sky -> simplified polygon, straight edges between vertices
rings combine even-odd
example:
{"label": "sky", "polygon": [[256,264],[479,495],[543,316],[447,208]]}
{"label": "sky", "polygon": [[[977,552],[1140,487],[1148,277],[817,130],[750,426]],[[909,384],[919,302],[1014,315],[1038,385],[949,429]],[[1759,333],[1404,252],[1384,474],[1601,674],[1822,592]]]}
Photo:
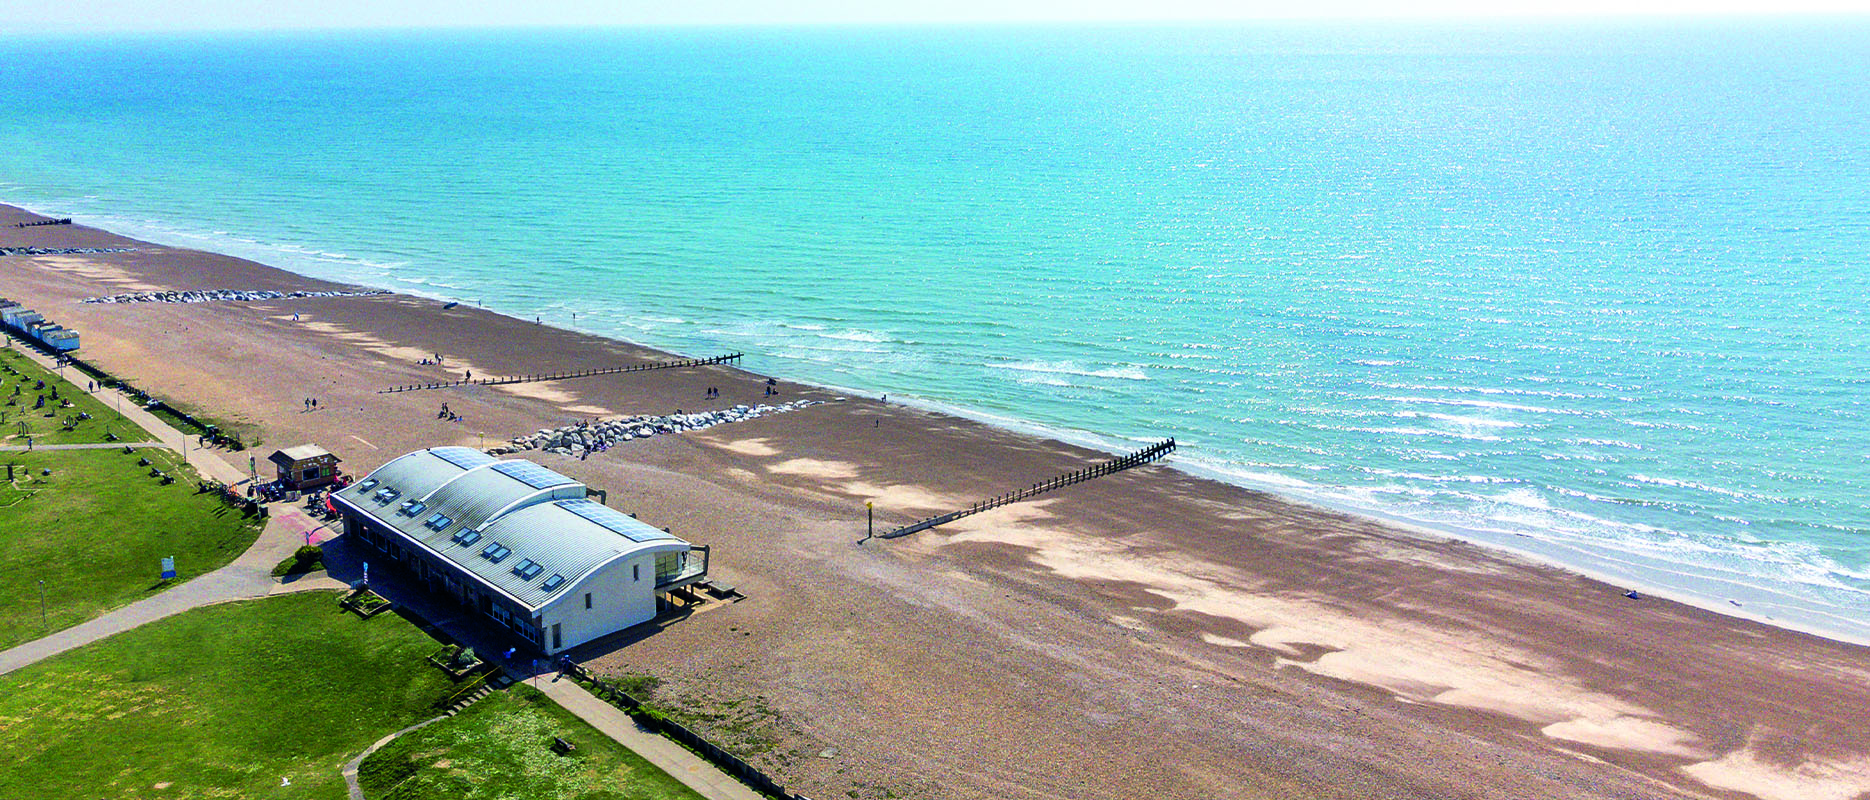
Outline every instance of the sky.
{"label": "sky", "polygon": [[894,2],[883,0],[0,0],[0,34],[42,32],[557,26],[722,25],[877,24],[1238,20],[1293,18],[1360,18],[1803,14],[1870,13],[1870,0],[1417,0],[1413,3],[1378,0],[946,0],[942,2]]}

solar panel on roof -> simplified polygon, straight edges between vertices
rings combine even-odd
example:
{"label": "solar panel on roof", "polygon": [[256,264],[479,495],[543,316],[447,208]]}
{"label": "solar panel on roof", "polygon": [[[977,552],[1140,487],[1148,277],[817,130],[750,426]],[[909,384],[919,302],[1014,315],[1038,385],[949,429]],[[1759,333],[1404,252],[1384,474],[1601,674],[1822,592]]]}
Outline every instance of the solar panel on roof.
{"label": "solar panel on roof", "polygon": [[466,447],[451,446],[445,447],[430,448],[430,452],[436,456],[464,470],[471,469],[499,460],[479,450]]}
{"label": "solar panel on roof", "polygon": [[521,460],[504,460],[496,464],[491,468],[537,489],[545,489],[574,482],[568,478],[534,463]]}
{"label": "solar panel on roof", "polygon": [[592,522],[637,542],[644,542],[663,539],[674,539],[673,535],[653,528],[621,513],[588,499],[558,501],[557,505]]}

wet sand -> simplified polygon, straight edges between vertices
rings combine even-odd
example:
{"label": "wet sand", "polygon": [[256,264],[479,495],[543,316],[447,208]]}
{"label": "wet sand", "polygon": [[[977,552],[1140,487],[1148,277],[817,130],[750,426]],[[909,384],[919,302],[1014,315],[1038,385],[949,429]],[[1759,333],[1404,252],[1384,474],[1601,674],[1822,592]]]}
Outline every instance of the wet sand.
{"label": "wet sand", "polygon": [[[1100,453],[929,412],[848,396],[839,401],[699,432],[629,442],[583,461],[536,452],[522,454],[609,492],[609,503],[713,549],[712,574],[750,596],[643,636],[580,654],[597,669],[658,675],[663,698],[727,713],[715,730],[809,797],[1050,798],[1735,798],[1857,800],[1870,796],[1870,650],[1656,599],[1626,600],[1621,589],[1505,554],[1176,472],[1173,461],[1103,478],[899,540],[862,544],[865,501],[876,502],[879,529],[1032,483],[1105,457]],[[10,227],[38,216],[0,206],[0,246],[138,247],[115,255],[0,257],[0,291],[83,333],[82,355],[167,399],[263,430],[260,460],[275,447],[317,441],[358,475],[407,450],[445,444],[487,445],[582,418],[761,403],[765,377],[721,366],[542,383],[377,395],[386,385],[612,366],[668,357],[648,349],[404,295],[191,304],[78,305],[80,297],[159,289],[331,289],[340,287],[227,256],[140,243],[80,226]],[[778,400],[843,396],[787,383]],[[464,422],[434,418],[443,400]],[[445,367],[415,363],[441,352]]]}

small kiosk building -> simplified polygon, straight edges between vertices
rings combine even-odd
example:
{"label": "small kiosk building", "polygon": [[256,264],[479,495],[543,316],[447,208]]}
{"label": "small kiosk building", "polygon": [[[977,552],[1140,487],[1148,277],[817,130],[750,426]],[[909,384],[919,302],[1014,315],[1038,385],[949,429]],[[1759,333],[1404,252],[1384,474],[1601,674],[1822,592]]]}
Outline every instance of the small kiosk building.
{"label": "small kiosk building", "polygon": [[317,445],[306,444],[275,451],[268,460],[276,466],[278,480],[289,490],[303,491],[320,488],[333,482],[337,478],[340,459]]}

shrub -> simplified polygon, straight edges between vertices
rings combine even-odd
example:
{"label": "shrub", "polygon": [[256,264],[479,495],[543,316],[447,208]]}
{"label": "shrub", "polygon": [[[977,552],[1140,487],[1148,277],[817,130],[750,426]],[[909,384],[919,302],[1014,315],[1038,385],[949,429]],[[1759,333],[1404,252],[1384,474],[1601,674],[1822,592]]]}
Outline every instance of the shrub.
{"label": "shrub", "polygon": [[272,569],[273,577],[281,577],[309,572],[322,567],[322,548],[318,546],[301,546],[293,555],[282,561]]}

